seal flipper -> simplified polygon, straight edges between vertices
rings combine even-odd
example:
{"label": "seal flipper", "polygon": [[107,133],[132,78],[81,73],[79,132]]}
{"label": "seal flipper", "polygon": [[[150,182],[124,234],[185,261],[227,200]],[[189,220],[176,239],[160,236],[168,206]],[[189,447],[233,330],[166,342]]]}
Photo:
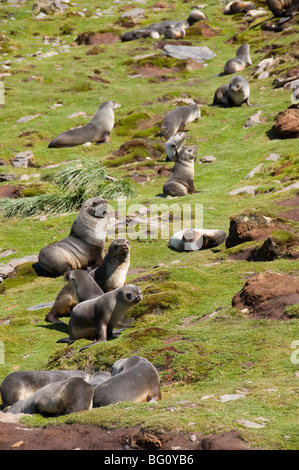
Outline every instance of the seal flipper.
{"label": "seal flipper", "polygon": [[88,345],[85,346],[80,349],[79,352],[80,352],[88,348],[93,345],[103,342],[106,342],[106,339],[102,339],[104,340],[98,340],[88,344]]}
{"label": "seal flipper", "polygon": [[70,338],[72,337],[67,337],[63,338],[59,340],[56,341],[56,343],[68,343],[69,345],[75,342],[75,340],[73,339]]}

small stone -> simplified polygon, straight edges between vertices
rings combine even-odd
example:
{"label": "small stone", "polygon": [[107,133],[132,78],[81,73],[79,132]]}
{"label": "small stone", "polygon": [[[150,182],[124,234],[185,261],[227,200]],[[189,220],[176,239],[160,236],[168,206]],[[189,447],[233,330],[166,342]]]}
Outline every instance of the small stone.
{"label": "small stone", "polygon": [[215,157],[211,155],[207,155],[209,156],[205,156],[200,159],[201,162],[204,163],[212,163],[216,162],[216,157]]}
{"label": "small stone", "polygon": [[38,114],[36,115],[25,116],[21,118],[20,118],[15,122],[17,123],[23,123],[28,122],[42,115]]}
{"label": "small stone", "polygon": [[241,419],[243,420],[237,420],[237,422],[245,427],[250,428],[263,428],[267,425],[263,424],[260,424],[252,421]]}
{"label": "small stone", "polygon": [[248,119],[245,122],[243,129],[249,128],[258,124],[261,123],[260,117],[261,115],[261,111],[258,111]]}
{"label": "small stone", "polygon": [[220,397],[220,401],[223,403],[227,402],[228,401],[236,400],[240,398],[242,398],[245,396],[242,394],[225,394]]}
{"label": "small stone", "polygon": [[260,164],[257,166],[252,170],[245,176],[245,179],[249,179],[251,178],[257,173],[261,171],[263,164]]}
{"label": "small stone", "polygon": [[30,160],[33,156],[33,152],[31,151],[26,151],[18,153],[14,156],[12,163],[13,166],[17,168],[19,167],[23,167],[28,168],[29,162]]}
{"label": "small stone", "polygon": [[275,161],[274,162],[278,161],[279,158],[281,158],[281,155],[277,153],[270,153],[266,158],[265,160]]}
{"label": "small stone", "polygon": [[228,194],[231,195],[236,195],[244,193],[248,194],[255,195],[255,191],[257,188],[257,186],[246,186],[244,187],[238,188],[229,192]]}

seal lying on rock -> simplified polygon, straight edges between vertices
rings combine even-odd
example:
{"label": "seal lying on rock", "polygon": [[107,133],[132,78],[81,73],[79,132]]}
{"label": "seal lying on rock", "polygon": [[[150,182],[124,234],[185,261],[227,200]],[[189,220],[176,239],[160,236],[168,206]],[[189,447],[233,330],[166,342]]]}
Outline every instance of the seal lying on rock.
{"label": "seal lying on rock", "polygon": [[56,277],[62,275],[68,271],[78,269],[85,269],[88,267],[97,267],[101,262],[107,230],[107,201],[99,197],[95,197],[84,202],[71,228],[69,236],[60,241],[42,248],[39,253],[38,259],[38,263],[34,264],[33,267],[38,275],[42,275],[50,277]]}
{"label": "seal lying on rock", "polygon": [[128,358],[121,359],[114,364],[111,369],[111,378],[94,388],[93,406],[98,407],[125,401],[138,402],[156,401],[161,399],[160,384],[159,374],[154,366],[147,359],[137,356],[132,356]]}
{"label": "seal lying on rock", "polygon": [[[94,285],[94,280],[98,287],[99,292],[97,295],[113,290],[125,284],[127,274],[130,264],[130,245],[128,240],[124,239],[116,239],[110,245],[108,251],[99,267],[87,273],[80,275],[81,283],[77,282],[76,294],[70,281],[61,289],[51,309],[46,316],[45,320],[52,323],[64,323],[59,320],[59,317],[70,316],[72,310],[77,303],[94,297],[93,293],[97,291]],[[74,272],[65,276],[67,280],[70,280],[68,276],[71,276],[75,280],[79,275]],[[91,281],[89,277],[93,279]],[[85,280],[83,281],[83,276]]]}
{"label": "seal lying on rock", "polygon": [[106,101],[99,106],[95,114],[89,123],[83,126],[68,130],[55,137],[49,144],[48,148],[54,148],[71,147],[83,144],[87,142],[97,142],[95,143],[109,142],[110,138],[110,134],[114,126],[114,109],[121,106],[117,103],[112,101]]}
{"label": "seal lying on rock", "polygon": [[199,251],[197,250],[212,248],[221,244],[225,242],[227,236],[226,232],[222,230],[212,229],[199,229],[195,228],[193,229],[184,229],[174,234],[171,238],[169,242],[169,246],[174,249],[180,251]]}

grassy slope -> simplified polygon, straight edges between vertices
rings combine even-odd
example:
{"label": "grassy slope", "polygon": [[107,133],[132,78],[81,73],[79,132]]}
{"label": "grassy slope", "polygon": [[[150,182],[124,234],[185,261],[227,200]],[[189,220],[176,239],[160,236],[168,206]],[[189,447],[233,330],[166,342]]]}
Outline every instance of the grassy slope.
{"label": "grassy slope", "polygon": [[[78,422],[109,426],[130,426],[141,422],[146,427],[197,431],[209,433],[236,429],[253,445],[265,448],[293,449],[299,446],[295,426],[295,408],[296,366],[290,362],[291,342],[297,339],[297,320],[285,322],[250,320],[231,308],[231,298],[244,285],[246,273],[266,271],[297,272],[293,261],[278,260],[270,263],[228,262],[225,247],[197,253],[177,253],[168,249],[166,240],[132,240],[131,267],[144,268],[154,276],[152,280],[138,283],[144,291],[144,303],[134,310],[135,328],[124,332],[118,339],[81,353],[79,349],[86,341],[80,341],[68,349],[55,342],[66,334],[66,329],[44,323],[45,310],[30,312],[25,307],[54,300],[64,280],[36,278],[29,264],[19,269],[17,277],[2,282],[0,319],[10,319],[10,325],[0,325],[0,338],[5,344],[5,364],[0,365],[0,380],[13,370],[24,369],[61,368],[107,369],[117,359],[133,354],[145,356],[157,366],[161,375],[163,400],[156,404],[122,404],[109,407],[66,417],[45,419],[35,416],[26,422],[34,425]],[[253,65],[241,74],[250,80],[252,102],[257,108],[240,107],[228,110],[210,107],[216,87],[227,81],[227,77],[217,77],[227,59],[231,58],[238,45],[227,43],[243,23],[242,17],[224,17],[219,2],[215,0],[205,10],[217,35],[208,38],[192,35],[192,45],[206,45],[218,54],[205,68],[177,73],[176,80],[156,83],[146,78],[129,78],[137,72],[124,63],[134,55],[153,53],[153,39],[103,45],[104,52],[94,56],[85,54],[93,46],[77,46],[74,40],[81,32],[111,30],[121,34],[125,29],[114,23],[120,16],[120,5],[113,6],[113,15],[98,18],[62,15],[39,21],[33,20],[28,3],[20,9],[3,6],[1,16],[11,12],[16,19],[2,24],[1,32],[9,37],[7,55],[3,55],[3,61],[20,54],[27,60],[11,64],[12,75],[5,78],[6,106],[0,110],[2,117],[0,155],[7,163],[14,153],[29,149],[33,150],[35,167],[15,170],[9,165],[0,168],[2,172],[14,173],[16,178],[22,174],[45,173],[43,166],[83,158],[105,161],[122,144],[134,138],[134,131],[128,127],[118,133],[119,125],[130,112],[146,112],[152,117],[150,125],[156,124],[174,104],[157,100],[166,95],[179,97],[182,92],[203,100],[201,119],[188,126],[191,143],[198,143],[198,157],[212,154],[218,159],[214,165],[196,165],[195,187],[204,192],[183,198],[179,202],[204,204],[204,227],[228,230],[230,216],[248,208],[261,208],[271,215],[280,211],[274,201],[287,196],[266,191],[279,188],[270,171],[291,160],[284,186],[298,173],[297,141],[270,140],[266,133],[271,128],[275,114],[290,105],[290,91],[272,88],[273,77],[260,81],[250,77],[254,67],[264,56],[260,47],[272,43],[286,45],[294,41],[294,35],[268,34],[262,39],[259,32],[249,35]],[[0,250],[15,249],[18,253],[3,259],[5,263],[14,257],[38,253],[40,248],[67,235],[76,213],[42,220],[36,219],[2,220],[0,228]],[[87,122],[81,117],[69,121],[64,118],[76,111],[84,111],[92,117],[100,101],[117,100],[123,106],[116,110],[116,125],[109,145],[49,150],[46,145],[52,137],[72,126]],[[154,204],[178,202],[159,198],[165,178],[156,178],[143,185],[133,184],[138,194],[130,203]],[[148,8],[155,3],[147,1],[147,22],[156,22],[165,18],[186,19],[190,6],[180,1],[171,3],[167,11],[158,11]],[[42,36],[58,37],[71,46],[69,52],[42,59],[29,56],[37,51],[60,50],[60,46],[47,46],[42,43]],[[264,171],[249,181],[243,178],[253,168],[264,161],[269,152],[279,152],[283,157],[278,164],[264,162]],[[255,184],[263,190],[256,196],[229,197],[228,191],[247,184]],[[259,108],[265,123],[245,131],[242,123]],[[264,428],[248,429],[236,422],[241,419],[255,420],[260,417],[268,419]],[[79,6],[67,10],[94,12],[99,4],[77,0]],[[218,401],[221,394],[245,391],[245,397],[225,403]],[[42,115],[26,124],[16,124],[16,119],[33,113]],[[124,166],[108,169],[112,177],[129,174]],[[94,82],[87,77],[97,70],[109,83]],[[61,35],[61,27],[73,26],[72,35]],[[196,321],[219,308],[217,317]],[[62,102],[64,107],[49,109],[56,102]],[[30,135],[19,137],[24,131],[36,131]],[[152,269],[158,263],[164,263],[167,267]],[[103,11],[111,2],[101,2]],[[207,395],[215,396],[205,400],[200,399]],[[160,162],[164,166],[173,164]]]}

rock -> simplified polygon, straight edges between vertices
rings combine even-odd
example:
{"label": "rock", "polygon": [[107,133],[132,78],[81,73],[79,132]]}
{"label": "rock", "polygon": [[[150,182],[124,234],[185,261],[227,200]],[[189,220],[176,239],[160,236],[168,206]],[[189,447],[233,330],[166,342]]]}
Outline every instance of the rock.
{"label": "rock", "polygon": [[32,10],[35,16],[41,13],[42,13],[46,15],[50,14],[63,13],[66,6],[65,4],[62,4],[60,0],[37,0],[33,5]]}
{"label": "rock", "polygon": [[22,167],[28,168],[29,164],[30,161],[33,156],[33,152],[31,151],[25,151],[17,154],[13,157],[12,165],[17,168]]}
{"label": "rock", "polygon": [[245,176],[245,179],[249,179],[251,178],[257,173],[261,171],[263,164],[260,164],[257,166],[252,170]]}
{"label": "rock", "polygon": [[1,253],[0,254],[0,258],[3,258],[11,255],[15,253],[16,251],[8,249],[9,250],[6,250]]}
{"label": "rock", "polygon": [[298,189],[299,187],[299,181],[294,183],[293,183],[276,192],[278,193],[285,192],[289,191],[293,189]]}
{"label": "rock", "polygon": [[275,117],[274,123],[272,129],[272,131],[275,137],[280,139],[297,138],[299,137],[299,105],[294,104],[290,106],[284,111],[279,112]]}
{"label": "rock", "polygon": [[249,128],[256,125],[261,123],[262,121],[260,120],[261,112],[262,111],[257,111],[255,114],[245,121],[243,128],[244,129]]}
{"label": "rock", "polygon": [[121,18],[129,19],[135,23],[144,19],[144,10],[140,8],[134,8],[134,9],[127,11],[121,15]]}
{"label": "rock", "polygon": [[270,70],[277,64],[278,60],[273,58],[266,58],[268,59],[263,59],[257,66],[257,68],[253,74],[254,78],[263,79],[263,78],[267,78],[269,75]]}
{"label": "rock", "polygon": [[247,280],[244,286],[232,299],[232,306],[240,310],[247,308],[248,310],[247,316],[251,318],[275,319],[280,320],[290,318],[285,312],[287,306],[298,304],[299,300],[299,277],[266,271],[253,276]]}
{"label": "rock", "polygon": [[24,413],[18,413],[16,414],[8,412],[1,412],[0,410],[0,422],[7,423],[18,423],[23,416],[25,416]]}
{"label": "rock", "polygon": [[11,181],[15,179],[15,175],[11,174],[0,174],[0,182]]}
{"label": "rock", "polygon": [[281,155],[277,153],[270,153],[266,158],[265,160],[275,161],[274,162],[278,161],[279,158],[281,158]]}
{"label": "rock", "polygon": [[42,115],[38,114],[36,115],[32,115],[23,117],[17,120],[16,123],[23,123],[28,122]]}
{"label": "rock", "polygon": [[38,256],[36,255],[29,255],[22,258],[15,259],[10,261],[8,264],[0,266],[0,284],[7,276],[7,275],[13,272],[17,266],[29,262],[37,262],[38,260]]}
{"label": "rock", "polygon": [[255,191],[257,188],[257,186],[243,186],[245,187],[238,188],[229,192],[228,194],[230,195],[234,195],[243,194],[243,193],[248,194],[255,195]]}
{"label": "rock", "polygon": [[225,394],[220,397],[220,401],[223,403],[227,402],[228,401],[236,400],[244,397],[244,394]]}
{"label": "rock", "polygon": [[267,425],[264,424],[261,424],[251,421],[243,419],[241,420],[237,420],[238,423],[248,428],[263,428]]}
{"label": "rock", "polygon": [[51,302],[40,304],[33,306],[27,307],[27,309],[25,310],[34,311],[39,310],[45,308],[49,308],[53,306],[54,305],[54,301],[52,302]]}
{"label": "rock", "polygon": [[200,159],[201,162],[204,163],[212,163],[216,162],[216,157],[215,157],[211,155],[207,155],[209,156],[205,156]]}
{"label": "rock", "polygon": [[271,219],[258,212],[244,212],[230,218],[229,234],[226,240],[226,248],[230,248],[245,242],[260,240],[266,240],[270,235],[270,234],[276,230],[284,230],[293,232],[290,226],[279,219]]}
{"label": "rock", "polygon": [[71,118],[69,119],[75,118],[79,116],[84,116],[82,117],[86,118],[88,117],[85,112],[81,111],[82,112],[76,112],[66,117],[67,118]]}
{"label": "rock", "polygon": [[168,56],[178,59],[186,60],[191,59],[201,63],[211,59],[217,55],[207,47],[184,46],[182,45],[172,45],[168,44],[164,46],[162,53]]}

